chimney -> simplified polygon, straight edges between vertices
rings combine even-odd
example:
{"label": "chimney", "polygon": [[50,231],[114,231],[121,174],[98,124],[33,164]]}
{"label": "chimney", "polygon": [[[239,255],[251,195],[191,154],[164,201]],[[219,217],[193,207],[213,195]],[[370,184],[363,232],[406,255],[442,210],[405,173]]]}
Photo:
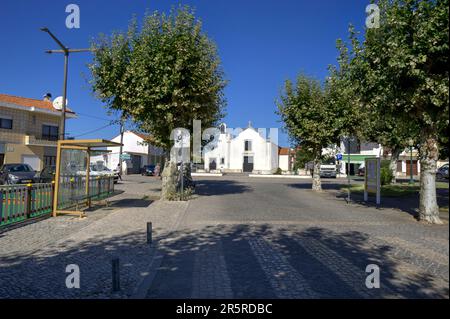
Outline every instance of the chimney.
{"label": "chimney", "polygon": [[48,101],[51,102],[52,95],[50,94],[52,93],[46,93],[48,94],[44,95],[43,99],[44,101]]}

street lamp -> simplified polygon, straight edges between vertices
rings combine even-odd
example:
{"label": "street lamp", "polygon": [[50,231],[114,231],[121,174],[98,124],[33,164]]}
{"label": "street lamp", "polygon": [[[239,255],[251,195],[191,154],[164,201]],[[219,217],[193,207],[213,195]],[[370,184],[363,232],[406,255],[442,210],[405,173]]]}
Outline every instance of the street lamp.
{"label": "street lamp", "polygon": [[49,34],[52,39],[60,46],[61,50],[48,50],[44,52],[51,54],[52,53],[64,53],[64,71],[63,90],[62,113],[61,124],[61,128],[60,139],[63,140],[65,139],[65,128],[66,110],[67,88],[68,62],[69,53],[82,52],[89,52],[93,50],[89,49],[70,49],[62,44],[60,40],[47,28],[43,26],[40,30]]}
{"label": "street lamp", "polygon": [[413,139],[409,139],[408,144],[409,144],[410,154],[410,177],[409,184],[412,185],[414,184],[413,173],[413,154],[412,152],[414,144],[414,140]]}

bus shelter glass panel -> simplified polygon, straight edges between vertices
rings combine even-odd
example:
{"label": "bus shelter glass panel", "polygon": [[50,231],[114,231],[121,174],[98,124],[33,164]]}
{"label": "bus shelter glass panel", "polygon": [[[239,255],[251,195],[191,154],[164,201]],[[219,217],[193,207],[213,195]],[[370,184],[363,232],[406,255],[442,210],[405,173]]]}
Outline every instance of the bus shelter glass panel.
{"label": "bus shelter glass panel", "polygon": [[61,149],[60,171],[58,193],[58,201],[57,205],[58,209],[66,209],[74,206],[79,202],[85,199],[87,200],[86,187],[86,181],[88,157],[88,153],[86,150],[70,149]]}

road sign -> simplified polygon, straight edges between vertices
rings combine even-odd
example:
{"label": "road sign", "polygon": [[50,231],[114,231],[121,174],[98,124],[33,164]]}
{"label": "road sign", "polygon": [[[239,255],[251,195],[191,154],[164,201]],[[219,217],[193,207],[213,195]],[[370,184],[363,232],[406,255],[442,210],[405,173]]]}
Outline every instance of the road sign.
{"label": "road sign", "polygon": [[339,162],[340,161],[343,159],[343,155],[340,153],[339,152],[336,156],[336,158]]}
{"label": "road sign", "polygon": [[121,159],[124,160],[129,160],[131,159],[131,155],[129,154],[123,153],[125,154],[121,154]]}

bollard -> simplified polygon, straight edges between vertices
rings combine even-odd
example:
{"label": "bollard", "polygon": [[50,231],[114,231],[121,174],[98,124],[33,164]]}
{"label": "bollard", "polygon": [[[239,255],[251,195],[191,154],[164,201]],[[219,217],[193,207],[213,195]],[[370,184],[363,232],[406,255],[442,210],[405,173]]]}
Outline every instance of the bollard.
{"label": "bollard", "polygon": [[112,291],[115,292],[119,291],[120,289],[120,278],[119,259],[117,258],[112,260]]}
{"label": "bollard", "polygon": [[152,222],[148,222],[147,225],[147,244],[152,244]]}

